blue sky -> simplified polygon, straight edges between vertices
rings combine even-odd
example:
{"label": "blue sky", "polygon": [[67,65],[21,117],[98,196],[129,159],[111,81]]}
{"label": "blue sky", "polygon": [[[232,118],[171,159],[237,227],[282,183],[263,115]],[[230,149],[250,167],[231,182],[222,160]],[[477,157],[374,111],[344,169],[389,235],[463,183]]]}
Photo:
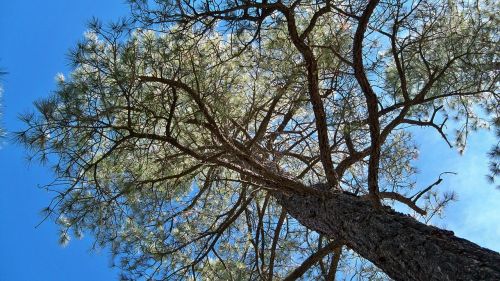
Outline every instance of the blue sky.
{"label": "blue sky", "polygon": [[[58,245],[57,229],[50,220],[35,228],[42,218],[38,212],[48,204],[52,195],[36,187],[51,181],[51,171],[25,159],[26,153],[19,145],[13,144],[7,139],[2,142],[0,152],[0,281],[116,280],[119,271],[108,267],[109,259],[106,251],[91,251],[92,240],[89,236],[81,240],[72,240],[65,249]],[[17,118],[18,113],[30,110],[34,100],[46,96],[55,89],[54,77],[59,72],[68,73],[69,69],[66,53],[83,35],[86,28],[85,24],[93,15],[105,21],[116,19],[128,13],[128,7],[120,0],[51,1],[27,0],[23,1],[0,1],[0,67],[9,73],[0,80],[4,87],[3,102],[3,125],[9,132],[18,130],[23,127]],[[438,189],[454,189],[458,194],[460,200],[447,208],[445,219],[438,219],[433,222],[452,230],[459,236],[500,252],[500,214],[495,207],[500,203],[500,192],[486,182],[487,164],[486,152],[495,140],[492,134],[484,132],[472,136],[466,154],[460,157],[456,151],[450,149],[433,132],[421,130],[417,133],[422,150],[418,162],[421,173],[418,177],[418,185],[422,188],[435,181],[442,171],[458,172],[458,176],[448,176]]]}
{"label": "blue sky", "polygon": [[[41,220],[40,211],[49,201],[52,195],[36,187],[50,182],[51,172],[35,163],[28,163],[24,149],[6,139],[2,143],[0,151],[0,281],[52,281],[83,280],[117,280],[118,271],[109,267],[109,259],[106,251],[94,252],[90,250],[93,242],[89,236],[81,240],[72,240],[65,249],[58,245],[57,229],[50,220],[35,228]],[[128,9],[123,0],[88,0],[72,1],[56,0],[42,1],[38,0],[6,1],[1,0],[0,5],[0,69],[7,71],[8,75],[0,78],[4,88],[3,101],[3,127],[10,131],[17,131],[23,126],[17,119],[18,113],[30,110],[33,101],[48,94],[55,89],[54,76],[59,72],[67,73],[69,69],[67,57],[68,50],[83,36],[88,20],[95,16],[106,21],[115,20],[128,14]]]}
{"label": "blue sky", "polygon": [[493,132],[481,131],[471,135],[464,155],[460,156],[456,150],[450,148],[431,130],[422,130],[417,134],[421,149],[418,165],[420,172],[417,178],[417,184],[421,187],[425,187],[434,182],[440,173],[447,171],[456,172],[458,175],[445,175],[443,183],[436,188],[444,191],[449,190],[455,191],[458,196],[458,201],[451,203],[445,212],[443,219],[436,218],[432,222],[436,225],[454,231],[456,235],[496,251],[500,251],[500,213],[498,209],[500,201],[500,190],[496,189],[494,185],[488,183],[485,176],[488,171],[488,160],[486,153],[496,141]]}

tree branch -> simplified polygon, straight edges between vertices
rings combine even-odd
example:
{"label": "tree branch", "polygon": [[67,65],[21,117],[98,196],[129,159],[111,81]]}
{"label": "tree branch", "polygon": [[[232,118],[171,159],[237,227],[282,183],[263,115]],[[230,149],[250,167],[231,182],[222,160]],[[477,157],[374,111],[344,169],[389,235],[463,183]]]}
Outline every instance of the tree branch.
{"label": "tree branch", "polygon": [[297,268],[286,277],[283,281],[289,281],[296,280],[299,278],[316,263],[321,259],[342,245],[342,241],[340,239],[335,241],[331,242],[310,256]]}
{"label": "tree branch", "polygon": [[366,7],[359,21],[356,32],[354,36],[353,51],[353,61],[355,77],[365,96],[368,112],[368,122],[371,140],[371,147],[368,171],[368,184],[369,192],[373,201],[376,206],[380,206],[380,202],[378,196],[378,175],[381,147],[382,143],[380,137],[380,124],[378,114],[378,99],[368,80],[364,69],[362,45],[365,34],[370,18],[379,2],[379,0],[371,0]]}

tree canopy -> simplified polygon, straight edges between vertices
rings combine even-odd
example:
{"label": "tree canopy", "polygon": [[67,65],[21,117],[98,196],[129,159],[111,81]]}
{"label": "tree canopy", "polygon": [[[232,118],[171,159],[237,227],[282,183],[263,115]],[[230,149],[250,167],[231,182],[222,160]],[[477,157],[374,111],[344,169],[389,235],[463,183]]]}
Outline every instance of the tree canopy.
{"label": "tree canopy", "polygon": [[[132,17],[104,27],[98,20],[92,21],[84,39],[70,52],[74,69],[68,78],[58,74],[58,90],[51,96],[37,102],[35,112],[22,116],[28,127],[17,136],[40,160],[54,163],[56,178],[48,187],[56,193],[45,213],[55,218],[60,227],[62,245],[86,232],[93,234],[99,245],[111,247],[114,262],[123,269],[123,278],[230,280],[281,279],[333,280],[336,276],[378,279],[388,278],[379,269],[359,256],[341,236],[336,239],[301,224],[284,208],[283,199],[296,194],[313,194],[320,197],[341,192],[368,200],[378,209],[397,201],[409,207],[408,213],[418,220],[427,222],[455,197],[453,193],[442,193],[434,187],[443,180],[438,170],[435,184],[416,183],[414,161],[419,155],[413,127],[427,127],[451,147],[464,151],[469,133],[478,129],[498,127],[498,4],[493,1],[297,1],[131,1]],[[492,149],[491,181],[498,175],[498,146]]]}

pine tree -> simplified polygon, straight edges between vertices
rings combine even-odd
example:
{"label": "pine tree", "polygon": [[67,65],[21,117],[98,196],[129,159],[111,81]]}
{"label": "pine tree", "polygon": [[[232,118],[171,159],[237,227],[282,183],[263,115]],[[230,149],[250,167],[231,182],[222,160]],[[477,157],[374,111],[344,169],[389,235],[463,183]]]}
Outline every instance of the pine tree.
{"label": "pine tree", "polygon": [[[59,191],[46,213],[57,218],[63,244],[68,242],[71,230],[77,236],[89,231],[100,245],[110,247],[115,261],[123,270],[123,279],[150,278],[168,280],[186,279],[221,280],[334,280],[336,276],[378,279],[417,280],[500,280],[500,255],[459,238],[451,232],[424,224],[454,198],[454,194],[438,192],[442,177],[430,186],[414,182],[418,153],[412,127],[425,127],[461,152],[471,131],[495,126],[498,118],[498,4],[493,1],[286,1],[135,1],[131,1],[132,18],[104,27],[94,20],[83,41],[71,52],[74,69],[68,78],[58,75],[58,92],[36,103],[36,113],[23,116],[28,128],[17,136],[41,160],[54,160],[57,179],[50,187]],[[409,214],[398,213],[390,207],[396,201],[409,207]]]}

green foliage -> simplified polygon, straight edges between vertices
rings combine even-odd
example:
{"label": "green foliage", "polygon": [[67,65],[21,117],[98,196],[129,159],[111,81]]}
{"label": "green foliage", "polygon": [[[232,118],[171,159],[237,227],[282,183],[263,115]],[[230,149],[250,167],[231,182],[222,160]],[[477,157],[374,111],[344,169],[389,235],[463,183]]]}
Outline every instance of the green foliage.
{"label": "green foliage", "polygon": [[[36,112],[22,117],[28,128],[17,136],[41,161],[53,160],[57,179],[50,187],[58,191],[48,211],[61,227],[60,244],[68,243],[71,231],[78,237],[89,231],[101,246],[110,246],[116,264],[124,270],[123,279],[150,276],[169,280],[202,277],[207,280],[263,279],[273,266],[273,276],[282,278],[292,271],[294,265],[319,249],[326,239],[302,226],[286,214],[271,195],[277,183],[299,182],[306,185],[325,181],[325,171],[319,160],[319,146],[305,60],[291,38],[286,18],[278,11],[268,12],[260,7],[245,10],[235,1],[222,2],[220,6],[168,1],[132,1],[136,23],[120,22],[105,28],[97,21],[92,22],[84,38],[72,52],[73,71],[68,78],[58,74],[58,90],[51,96],[35,103]],[[490,126],[489,117],[498,118],[497,21],[494,11],[499,7],[487,1],[479,3],[426,1],[413,2],[396,1],[381,4],[365,38],[365,71],[379,99],[380,124],[387,129],[408,106],[408,111],[394,128],[387,130],[381,151],[379,183],[381,191],[407,195],[416,191],[414,161],[419,155],[409,125],[430,127],[448,142],[463,151],[469,130]],[[318,61],[319,90],[325,109],[333,162],[339,166],[340,189],[362,195],[368,194],[367,167],[370,144],[365,97],[353,74],[352,53],[356,20],[351,14],[361,14],[363,3],[344,4],[333,0],[338,9],[319,17],[314,27],[304,39]],[[339,268],[345,275],[380,279],[385,277],[370,264],[352,265],[353,255],[345,250]],[[303,32],[324,4],[301,3],[294,7],[297,29]],[[453,196],[432,191],[423,197],[429,217],[440,211]],[[322,279],[335,255],[331,253],[307,273],[310,280]],[[267,16],[259,21],[245,20],[245,15],[260,15],[265,12]],[[456,142],[447,137],[454,129]]]}

